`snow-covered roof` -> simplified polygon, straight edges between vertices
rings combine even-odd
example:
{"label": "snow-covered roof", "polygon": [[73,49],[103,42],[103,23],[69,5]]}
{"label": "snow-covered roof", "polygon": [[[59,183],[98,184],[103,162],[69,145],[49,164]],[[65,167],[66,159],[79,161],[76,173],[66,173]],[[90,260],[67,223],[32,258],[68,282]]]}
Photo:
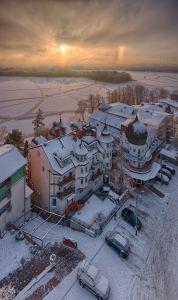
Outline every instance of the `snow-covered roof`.
{"label": "snow-covered roof", "polygon": [[85,136],[82,138],[82,142],[83,141],[88,144],[90,144],[96,141],[96,138],[93,136]]}
{"label": "snow-covered roof", "polygon": [[105,135],[101,134],[98,138],[101,143],[109,143],[113,142],[114,139],[113,138],[111,135]]}
{"label": "snow-covered roof", "polygon": [[[98,146],[98,142],[95,149],[88,150],[84,144],[84,143],[81,139],[74,140],[72,134],[70,134],[62,137],[51,140],[41,146],[43,149],[50,164],[52,169],[59,174],[62,175],[64,174],[76,166],[86,164],[86,161],[88,162],[88,160],[91,156],[99,151]],[[78,161],[76,157],[74,156],[75,154],[82,155],[87,155],[85,163],[84,161]],[[66,161],[66,163],[62,163],[62,161]],[[97,141],[98,140],[94,138],[94,142],[95,140]],[[93,141],[93,137],[91,137],[92,139]],[[101,145],[100,148],[102,148]]]}
{"label": "snow-covered roof", "polygon": [[110,114],[112,114],[117,115],[122,117],[127,118],[133,114],[134,113],[134,109],[133,107],[126,104],[120,103],[113,103],[115,104],[111,104],[111,108],[106,111]]}
{"label": "snow-covered roof", "polygon": [[178,101],[177,101],[170,99],[164,98],[166,99],[160,99],[160,103],[168,104],[169,105],[176,108],[177,110],[178,108]]}
{"label": "snow-covered roof", "polygon": [[172,150],[162,149],[160,153],[165,156],[174,160],[178,160],[178,152],[175,151],[177,150],[171,149]]}
{"label": "snow-covered roof", "polygon": [[34,137],[31,142],[37,145],[40,145],[48,141],[47,140],[45,137],[41,136],[36,136],[38,137]]}
{"label": "snow-covered roof", "polygon": [[108,110],[111,106],[111,105],[104,101],[102,101],[102,102],[98,107],[99,110],[104,110],[102,111]]}
{"label": "snow-covered roof", "polygon": [[[98,130],[102,131],[103,127],[104,126],[100,127],[101,124],[105,124],[111,127],[112,127],[116,128],[120,130],[122,123],[125,119],[125,118],[120,117],[108,114],[109,113],[103,112],[94,112],[90,115],[89,119],[89,123],[93,124],[92,123],[92,120],[95,120],[97,124],[96,125]],[[97,122],[98,120],[98,124]]]}
{"label": "snow-covered roof", "polygon": [[88,154],[88,150],[86,148],[83,143],[79,143],[81,144],[77,145],[74,151],[77,155],[82,155],[80,156],[84,155],[87,155]]}
{"label": "snow-covered roof", "polygon": [[0,183],[2,182],[11,176],[17,171],[21,168],[25,166],[27,163],[26,159],[22,156],[16,147],[12,145],[6,144],[7,145],[0,146]]}

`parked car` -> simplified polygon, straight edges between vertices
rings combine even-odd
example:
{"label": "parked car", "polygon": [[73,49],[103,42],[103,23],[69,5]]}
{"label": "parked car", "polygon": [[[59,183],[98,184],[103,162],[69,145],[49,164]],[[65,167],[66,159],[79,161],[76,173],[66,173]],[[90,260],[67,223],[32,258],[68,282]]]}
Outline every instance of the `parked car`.
{"label": "parked car", "polygon": [[137,227],[137,229],[140,230],[142,226],[142,224],[140,220],[137,216],[136,213],[134,213],[131,209],[127,208],[124,208],[122,211],[121,215],[124,220],[134,227],[138,226]]}
{"label": "parked car", "polygon": [[106,243],[111,247],[117,251],[121,256],[121,257],[125,258],[128,257],[128,256],[130,252],[130,244],[129,240],[124,237],[119,233],[115,231],[110,231],[106,234],[105,239]]}
{"label": "parked car", "polygon": [[169,183],[169,179],[166,175],[159,173],[158,173],[156,177],[157,180],[164,183],[164,184],[168,185]]}
{"label": "parked car", "polygon": [[172,175],[170,171],[164,168],[161,168],[160,172],[161,172],[169,178],[170,181],[172,179]]}
{"label": "parked car", "polygon": [[174,176],[175,174],[175,169],[170,166],[169,166],[166,164],[162,164],[162,167],[166,169],[172,173]]}
{"label": "parked car", "polygon": [[81,286],[84,287],[88,288],[94,295],[96,295],[99,300],[104,300],[108,298],[109,296],[110,290],[109,281],[102,275],[100,273],[97,268],[90,263],[86,258],[81,264],[79,267],[77,275],[77,277]]}

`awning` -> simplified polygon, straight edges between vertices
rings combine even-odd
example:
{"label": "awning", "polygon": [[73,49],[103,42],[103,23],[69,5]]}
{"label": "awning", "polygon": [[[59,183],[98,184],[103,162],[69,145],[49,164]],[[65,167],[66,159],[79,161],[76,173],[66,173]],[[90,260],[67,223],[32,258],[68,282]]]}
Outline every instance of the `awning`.
{"label": "awning", "polygon": [[124,169],[125,173],[130,176],[130,177],[138,180],[147,181],[152,179],[155,178],[161,167],[159,163],[154,162],[150,171],[146,173],[137,173],[129,170],[125,168]]}

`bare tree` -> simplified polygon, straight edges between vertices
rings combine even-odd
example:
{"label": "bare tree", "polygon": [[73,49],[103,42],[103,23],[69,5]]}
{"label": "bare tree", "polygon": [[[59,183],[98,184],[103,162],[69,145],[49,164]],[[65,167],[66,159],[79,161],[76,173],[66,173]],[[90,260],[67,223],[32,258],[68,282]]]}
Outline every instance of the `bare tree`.
{"label": "bare tree", "polygon": [[85,101],[82,100],[78,102],[78,106],[76,111],[74,112],[77,114],[79,114],[81,122],[82,121],[86,120],[85,119],[85,114],[87,107],[87,105]]}

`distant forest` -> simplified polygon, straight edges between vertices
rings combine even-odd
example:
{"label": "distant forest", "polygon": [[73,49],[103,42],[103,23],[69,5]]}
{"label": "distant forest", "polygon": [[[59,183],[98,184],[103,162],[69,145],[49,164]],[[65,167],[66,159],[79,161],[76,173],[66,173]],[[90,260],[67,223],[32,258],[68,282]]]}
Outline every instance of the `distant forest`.
{"label": "distant forest", "polygon": [[27,70],[10,68],[1,68],[0,71],[0,76],[24,76],[45,77],[83,77],[94,80],[99,81],[113,83],[120,83],[127,82],[132,80],[132,78],[130,74],[126,72],[112,71],[108,70],[94,71],[96,70],[90,71],[80,71],[64,69],[57,69],[43,70],[31,69]]}

